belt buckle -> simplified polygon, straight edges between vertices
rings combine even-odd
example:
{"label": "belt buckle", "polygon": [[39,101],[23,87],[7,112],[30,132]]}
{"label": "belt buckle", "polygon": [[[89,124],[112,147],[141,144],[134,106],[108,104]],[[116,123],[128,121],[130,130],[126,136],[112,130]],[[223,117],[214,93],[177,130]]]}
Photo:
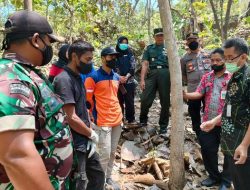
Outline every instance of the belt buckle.
{"label": "belt buckle", "polygon": [[158,66],[155,68],[160,69],[162,68],[162,66]]}

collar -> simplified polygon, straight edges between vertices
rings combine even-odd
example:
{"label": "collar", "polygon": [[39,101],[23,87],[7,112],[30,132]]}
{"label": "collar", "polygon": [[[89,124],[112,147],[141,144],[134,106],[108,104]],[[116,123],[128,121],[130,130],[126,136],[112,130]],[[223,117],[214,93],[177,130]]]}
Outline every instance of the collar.
{"label": "collar", "polygon": [[64,69],[66,72],[69,72],[67,73],[77,78],[81,78],[80,75],[81,74],[76,73],[70,68],[67,66],[65,66]]}
{"label": "collar", "polygon": [[[228,72],[230,71],[225,70],[225,72],[218,78],[222,77],[227,76],[232,73]],[[214,77],[216,76],[214,70],[211,71],[211,72]]]}
{"label": "collar", "polygon": [[3,54],[3,58],[11,60],[15,62],[30,66],[31,67],[36,67],[29,62],[16,53],[12,52],[6,52]]}
{"label": "collar", "polygon": [[110,74],[105,71],[102,67],[101,65],[100,70],[100,72],[105,75],[111,76],[115,74],[114,73],[113,68],[110,73]]}
{"label": "collar", "polygon": [[158,46],[155,42],[152,47],[155,48],[160,47],[164,47],[164,44],[159,45]]}

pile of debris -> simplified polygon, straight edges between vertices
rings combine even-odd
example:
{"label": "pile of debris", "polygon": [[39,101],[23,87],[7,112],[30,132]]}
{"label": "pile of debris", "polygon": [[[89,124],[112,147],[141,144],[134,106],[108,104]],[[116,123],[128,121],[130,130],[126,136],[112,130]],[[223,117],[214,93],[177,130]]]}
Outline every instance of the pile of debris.
{"label": "pile of debris", "polygon": [[[167,134],[162,135],[158,134],[157,126],[160,108],[159,101],[156,100],[153,105],[150,112],[148,126],[143,128],[135,129],[128,131],[123,131],[116,154],[116,160],[114,166],[113,179],[118,182],[123,190],[157,190],[161,189],[168,190],[168,185],[170,170],[170,162],[169,158],[170,154],[170,145],[171,125],[169,126]],[[186,172],[185,174],[186,180],[186,185],[183,190],[194,190],[209,189],[200,186],[200,181],[207,177],[203,164],[199,145],[196,140],[195,134],[192,130],[190,118],[185,116],[186,121],[185,124],[185,131],[184,160]],[[139,103],[137,100],[136,107],[136,112],[139,112]],[[223,159],[220,155],[220,165]]]}

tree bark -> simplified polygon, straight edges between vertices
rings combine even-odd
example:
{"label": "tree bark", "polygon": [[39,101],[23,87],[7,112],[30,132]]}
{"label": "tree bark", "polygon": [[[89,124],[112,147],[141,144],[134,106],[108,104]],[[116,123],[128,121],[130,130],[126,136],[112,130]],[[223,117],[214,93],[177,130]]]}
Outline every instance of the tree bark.
{"label": "tree bark", "polygon": [[104,5],[103,0],[100,0],[100,12],[103,12],[104,8]]}
{"label": "tree bark", "polygon": [[24,0],[24,9],[27,10],[32,11],[32,0]]}
{"label": "tree bark", "polygon": [[[220,26],[222,27],[224,25],[223,20],[224,20],[223,17],[223,10],[224,0],[220,0]],[[221,36],[223,42],[224,36],[224,31],[222,28],[221,32]]]}
{"label": "tree bark", "polygon": [[228,0],[226,14],[225,18],[225,22],[223,23],[225,23],[222,28],[223,32],[224,36],[223,34],[223,39],[221,40],[225,41],[227,39],[228,27],[230,17],[230,13],[233,1],[234,0]]}
{"label": "tree bark", "polygon": [[151,31],[152,33],[151,28],[151,0],[147,0],[147,22],[148,34],[149,42],[151,43],[152,42],[151,37]]}
{"label": "tree bark", "polygon": [[172,97],[171,95],[172,114],[171,123],[172,129],[171,127],[170,161],[170,180],[169,185],[171,190],[179,190],[183,189],[184,185],[184,177],[185,173],[184,166],[184,128],[183,107],[182,86],[182,82],[180,62],[177,51],[178,49],[174,32],[171,12],[169,4],[169,0],[158,0],[161,20],[163,28],[165,41],[167,49],[169,64],[170,73],[174,73],[174,75],[170,75],[171,81],[171,91]]}
{"label": "tree bark", "polygon": [[218,30],[221,36],[222,31],[219,20],[216,9],[215,10],[215,6],[213,0],[209,0],[213,13],[216,27]]}
{"label": "tree bark", "polygon": [[73,6],[74,5],[70,6],[67,0],[65,0],[64,3],[65,6],[68,11],[69,11],[70,15],[70,28],[69,37],[69,41],[71,44],[73,40],[72,37],[73,33],[74,19],[74,10]]}
{"label": "tree bark", "polygon": [[196,13],[194,9],[193,4],[194,0],[190,0],[191,15],[192,21],[193,19],[192,31],[190,32],[199,32],[199,30],[197,18]]}

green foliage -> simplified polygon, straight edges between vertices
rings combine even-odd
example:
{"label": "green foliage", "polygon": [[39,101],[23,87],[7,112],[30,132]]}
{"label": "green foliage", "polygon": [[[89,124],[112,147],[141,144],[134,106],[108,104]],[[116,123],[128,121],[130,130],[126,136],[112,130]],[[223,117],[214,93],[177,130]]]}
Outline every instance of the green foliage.
{"label": "green foliage", "polygon": [[[33,0],[33,9],[46,17],[53,27],[54,31],[60,35],[65,36],[68,40],[82,38],[92,43],[96,49],[96,57],[99,57],[100,49],[108,45],[116,45],[117,38],[122,35],[127,36],[130,44],[133,48],[138,49],[137,42],[143,40],[147,43],[152,39],[152,32],[153,28],[161,26],[159,11],[157,5],[157,0],[150,0],[152,1],[151,31],[148,31],[148,22],[146,4],[147,0],[140,0],[135,9],[134,8],[136,0],[103,0],[101,5],[100,0]],[[196,15],[198,24],[203,26],[202,30],[200,34],[203,45],[206,49],[212,49],[221,45],[222,41],[219,33],[215,28],[215,24],[213,14],[208,0],[197,0],[192,4]],[[172,12],[174,28],[178,40],[182,45],[185,34],[190,30],[190,21],[192,17],[190,10],[190,0],[176,0],[171,2],[173,10]],[[8,15],[16,10],[23,9],[23,0],[2,0],[0,3],[0,25],[2,27]],[[250,18],[248,17],[241,20],[235,27],[231,27],[229,31],[229,36],[239,35],[243,28],[250,28]],[[237,17],[244,12],[246,7],[239,6],[239,0],[234,0],[231,12],[231,15]],[[220,15],[219,1],[214,0],[218,14]],[[224,16],[226,11],[227,0],[224,0],[223,9]],[[183,44],[178,52],[181,54],[185,52]],[[250,38],[246,36],[244,38]]]}

